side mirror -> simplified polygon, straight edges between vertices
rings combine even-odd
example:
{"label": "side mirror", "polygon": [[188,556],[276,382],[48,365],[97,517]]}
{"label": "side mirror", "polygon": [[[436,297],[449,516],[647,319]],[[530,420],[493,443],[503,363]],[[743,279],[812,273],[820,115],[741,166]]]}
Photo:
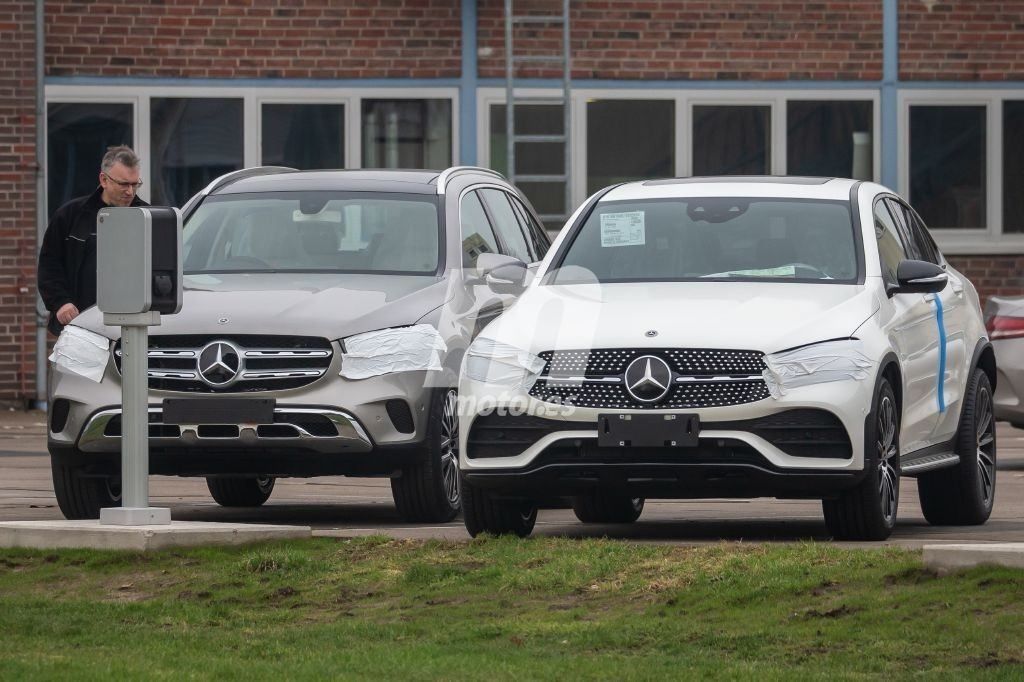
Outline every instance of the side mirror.
{"label": "side mirror", "polygon": [[915,260],[903,260],[897,268],[898,287],[893,292],[898,294],[915,293],[925,294],[941,292],[947,284],[949,275],[939,266],[930,262]]}
{"label": "side mirror", "polygon": [[477,278],[485,283],[495,292],[501,294],[516,294],[524,288],[526,279],[527,267],[525,263],[513,257],[494,253],[482,253],[477,257],[476,270]]}

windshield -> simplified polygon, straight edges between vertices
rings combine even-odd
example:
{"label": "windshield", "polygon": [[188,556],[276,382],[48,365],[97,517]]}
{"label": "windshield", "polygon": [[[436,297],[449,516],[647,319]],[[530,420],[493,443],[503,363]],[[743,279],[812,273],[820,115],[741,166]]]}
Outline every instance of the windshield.
{"label": "windshield", "polygon": [[849,283],[856,281],[858,271],[853,226],[848,202],[836,201],[760,198],[687,198],[598,203],[546,280],[547,283],[686,281],[799,281]]}
{"label": "windshield", "polygon": [[433,274],[437,271],[440,236],[436,199],[429,195],[316,191],[226,195],[208,197],[190,218],[183,229],[183,260],[185,273],[305,271],[404,274]]}

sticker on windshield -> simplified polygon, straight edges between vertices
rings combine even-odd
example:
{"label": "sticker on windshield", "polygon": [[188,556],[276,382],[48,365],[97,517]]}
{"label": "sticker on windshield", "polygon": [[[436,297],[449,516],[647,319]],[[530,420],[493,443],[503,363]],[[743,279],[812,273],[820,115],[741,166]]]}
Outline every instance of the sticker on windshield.
{"label": "sticker on windshield", "polygon": [[643,211],[600,214],[601,232],[601,247],[607,247],[645,245],[645,224]]}

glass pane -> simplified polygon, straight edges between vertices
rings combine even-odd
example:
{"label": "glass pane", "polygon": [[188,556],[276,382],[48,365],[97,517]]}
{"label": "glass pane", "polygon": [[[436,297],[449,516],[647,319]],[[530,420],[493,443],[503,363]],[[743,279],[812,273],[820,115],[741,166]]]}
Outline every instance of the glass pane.
{"label": "glass pane", "polygon": [[439,223],[436,200],[428,195],[416,194],[311,191],[257,194],[215,195],[203,202],[183,228],[184,268],[190,273],[217,272],[318,271],[365,273],[433,274],[438,267]]}
{"label": "glass pane", "polygon": [[769,174],[771,165],[770,152],[770,106],[699,105],[693,107],[693,174],[697,176],[710,175],[752,175]]}
{"label": "glass pane", "polygon": [[280,165],[304,170],[344,168],[344,104],[263,104],[262,109],[262,164],[267,165]]}
{"label": "glass pane", "polygon": [[787,106],[787,171],[790,175],[850,178],[865,180],[873,180],[872,105],[871,101],[788,101]]}
{"label": "glass pane", "polygon": [[451,101],[447,99],[429,99],[425,100],[362,100],[362,167],[371,168],[443,169],[452,165],[452,126]]}
{"label": "glass pane", "polygon": [[874,208],[874,224],[883,277],[890,284],[898,284],[897,271],[899,263],[906,258],[905,251],[895,223],[884,201],[878,201]]}
{"label": "glass pane", "polygon": [[475,267],[478,256],[482,253],[498,253],[497,241],[479,198],[477,192],[471,192],[464,197],[460,209],[460,216],[463,251],[463,267],[468,268]]}
{"label": "glass pane", "polygon": [[910,202],[930,228],[983,228],[986,223],[986,206],[985,147],[986,131],[984,106],[910,106]]}
{"label": "glass pane", "polygon": [[133,145],[133,113],[131,104],[95,103],[50,103],[47,109],[47,198],[49,214],[53,214],[59,207],[73,198],[89,194],[97,188],[101,159],[109,146]]}
{"label": "glass pane", "polygon": [[673,176],[675,172],[674,148],[675,104],[670,100],[630,101],[626,100],[588,101],[587,108],[587,189],[588,195],[604,187],[620,182]]}
{"label": "glass pane", "polygon": [[1005,101],[1003,107],[1003,232],[1011,233],[1024,232],[1024,101]]}
{"label": "glass pane", "polygon": [[193,195],[219,176],[243,167],[243,99],[232,99],[151,98],[152,204],[181,206]]}
{"label": "glass pane", "polygon": [[505,193],[494,189],[482,189],[481,193],[494,220],[495,226],[508,254],[528,263],[533,260],[519,222]]}

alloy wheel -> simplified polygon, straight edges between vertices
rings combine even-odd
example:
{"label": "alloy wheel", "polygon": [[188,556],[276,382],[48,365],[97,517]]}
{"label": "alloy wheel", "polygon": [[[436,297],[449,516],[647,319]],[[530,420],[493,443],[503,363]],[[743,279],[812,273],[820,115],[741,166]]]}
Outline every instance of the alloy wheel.
{"label": "alloy wheel", "polygon": [[457,507],[460,503],[460,486],[458,464],[458,429],[457,394],[456,390],[450,390],[445,397],[440,424],[442,478],[449,503]]}
{"label": "alloy wheel", "polygon": [[896,413],[894,404],[890,397],[886,394],[879,405],[877,429],[878,469],[879,493],[882,513],[887,524],[891,525],[895,519],[898,504],[899,476],[895,466],[896,456],[898,450],[896,440]]}
{"label": "alloy wheel", "polygon": [[977,399],[975,416],[977,453],[977,465],[979,469],[979,477],[985,506],[990,505],[993,497],[996,473],[995,452],[995,424],[991,396],[988,390],[983,387],[979,391]]}

